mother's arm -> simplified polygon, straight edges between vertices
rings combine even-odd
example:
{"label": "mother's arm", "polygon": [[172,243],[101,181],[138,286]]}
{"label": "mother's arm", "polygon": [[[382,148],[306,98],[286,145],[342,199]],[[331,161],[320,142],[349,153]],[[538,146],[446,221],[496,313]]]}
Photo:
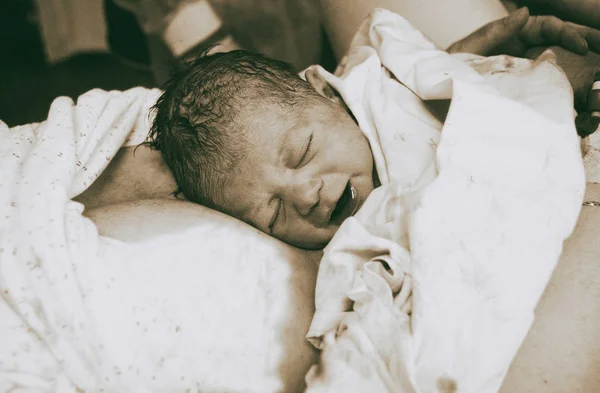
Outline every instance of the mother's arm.
{"label": "mother's arm", "polygon": [[500,0],[454,0],[450,1],[430,0],[321,0],[325,27],[335,54],[338,60],[342,57],[348,48],[353,37],[361,23],[376,8],[384,8],[397,13],[405,18],[442,48],[447,48],[448,46],[488,23],[509,15]]}

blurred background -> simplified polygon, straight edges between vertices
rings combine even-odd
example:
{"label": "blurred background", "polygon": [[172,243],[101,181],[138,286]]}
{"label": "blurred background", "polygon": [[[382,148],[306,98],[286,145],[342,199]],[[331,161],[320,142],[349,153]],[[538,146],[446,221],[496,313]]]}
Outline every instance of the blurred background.
{"label": "blurred background", "polygon": [[58,96],[76,97],[93,88],[124,90],[136,86],[159,87],[168,80],[170,70],[178,60],[195,56],[209,44],[222,43],[222,50],[241,48],[261,53],[291,63],[297,72],[311,64],[320,63],[330,70],[335,67],[335,60],[321,24],[320,0],[19,0],[1,0],[0,8],[0,119],[10,126],[45,120],[51,101]]}

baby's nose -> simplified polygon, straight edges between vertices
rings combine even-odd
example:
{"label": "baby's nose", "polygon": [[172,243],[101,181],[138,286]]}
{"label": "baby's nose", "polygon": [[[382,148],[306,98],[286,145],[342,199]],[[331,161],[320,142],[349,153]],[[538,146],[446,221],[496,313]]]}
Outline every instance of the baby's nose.
{"label": "baby's nose", "polygon": [[314,179],[314,178],[307,181],[301,182],[292,187],[291,192],[290,199],[297,210],[302,216],[307,216],[320,201],[320,192],[324,182],[320,179]]}

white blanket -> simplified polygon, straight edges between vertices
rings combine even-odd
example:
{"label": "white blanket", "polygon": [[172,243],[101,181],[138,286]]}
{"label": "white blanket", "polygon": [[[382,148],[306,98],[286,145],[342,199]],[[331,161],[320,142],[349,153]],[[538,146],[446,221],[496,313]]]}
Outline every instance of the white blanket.
{"label": "white blanket", "polygon": [[71,100],[63,97],[54,101],[46,121],[10,129],[0,121],[0,165],[2,169],[0,188],[0,291],[0,392],[37,390],[62,392],[74,389],[67,375],[76,375],[76,384],[97,388],[98,384],[94,379],[101,375],[102,361],[95,347],[96,326],[84,299],[93,283],[93,277],[77,274],[83,260],[92,266],[102,263],[101,241],[93,224],[81,215],[84,206],[70,200],[88,187],[104,169],[135,128],[148,130],[147,119],[148,108],[156,99],[157,91],[134,89],[126,93],[92,91],[81,97],[75,107]]}
{"label": "white blanket", "polygon": [[[308,392],[496,392],[533,320],[536,305],[561,254],[563,241],[572,233],[578,216],[585,187],[584,171],[574,123],[571,88],[564,74],[555,66],[552,52],[545,53],[535,62],[503,56],[486,59],[470,55],[450,55],[438,49],[400,16],[380,9],[360,28],[345,64],[334,76],[319,68],[319,72],[340,92],[371,144],[382,186],[374,191],[356,216],[345,221],[327,248],[319,270],[316,293],[316,312],[307,338],[323,350],[321,366],[315,366],[308,376]],[[421,100],[453,99],[444,126],[429,113]]]}

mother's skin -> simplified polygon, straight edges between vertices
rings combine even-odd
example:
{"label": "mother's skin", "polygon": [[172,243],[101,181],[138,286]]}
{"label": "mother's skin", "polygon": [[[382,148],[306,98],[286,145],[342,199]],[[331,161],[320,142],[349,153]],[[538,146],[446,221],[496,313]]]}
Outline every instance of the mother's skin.
{"label": "mother's skin", "polygon": [[[561,393],[582,392],[600,392],[600,214],[600,207],[591,207],[583,206],[575,231],[565,243],[563,254],[536,309],[536,318],[530,331],[519,351],[504,382],[502,393],[535,392]],[[600,201],[600,184],[588,183],[585,201]]]}

